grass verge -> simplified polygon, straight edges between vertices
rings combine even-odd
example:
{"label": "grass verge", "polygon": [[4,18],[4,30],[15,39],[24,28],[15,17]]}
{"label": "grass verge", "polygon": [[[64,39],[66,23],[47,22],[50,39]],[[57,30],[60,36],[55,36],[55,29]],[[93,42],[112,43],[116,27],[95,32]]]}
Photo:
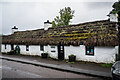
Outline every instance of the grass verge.
{"label": "grass verge", "polygon": [[107,64],[101,64],[102,67],[112,67],[113,63],[109,63]]}

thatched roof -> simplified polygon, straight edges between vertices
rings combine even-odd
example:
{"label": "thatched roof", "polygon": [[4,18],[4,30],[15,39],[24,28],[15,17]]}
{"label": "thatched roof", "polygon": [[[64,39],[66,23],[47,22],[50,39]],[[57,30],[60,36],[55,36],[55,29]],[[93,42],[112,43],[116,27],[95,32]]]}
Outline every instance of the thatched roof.
{"label": "thatched roof", "polygon": [[116,23],[111,22],[108,20],[100,20],[102,21],[97,21],[84,23],[75,25],[71,25],[57,28],[49,28],[49,29],[45,31],[42,29],[27,31],[21,31],[15,32],[15,33],[10,35],[4,36],[3,37],[2,43],[5,44],[15,44],[32,45],[61,45],[72,45],[77,46],[81,44],[87,45],[88,46],[92,45],[93,46],[114,46],[118,45],[118,33],[116,29]]}

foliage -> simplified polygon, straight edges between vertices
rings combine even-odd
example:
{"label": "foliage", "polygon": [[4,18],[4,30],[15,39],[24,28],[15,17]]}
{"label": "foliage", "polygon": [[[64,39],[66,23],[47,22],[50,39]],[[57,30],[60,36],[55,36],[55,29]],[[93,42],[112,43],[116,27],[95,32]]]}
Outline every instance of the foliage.
{"label": "foliage", "polygon": [[119,10],[120,12],[120,1],[116,2],[115,2],[112,7],[115,8],[110,12],[114,14],[118,13]]}
{"label": "foliage", "polygon": [[55,16],[57,17],[53,19],[55,20],[52,22],[52,27],[56,27],[69,25],[70,21],[73,17],[75,15],[73,15],[75,11],[73,9],[72,11],[70,7],[65,7],[64,9],[60,9],[60,13],[59,11],[60,15],[61,16]]}
{"label": "foliage", "polygon": [[70,64],[74,64],[76,62],[67,62]]}
{"label": "foliage", "polygon": [[68,55],[71,56],[76,56],[74,54],[70,54],[72,55]]}
{"label": "foliage", "polygon": [[107,63],[109,64],[101,64],[101,66],[106,67],[112,67],[113,64],[111,63]]}
{"label": "foliage", "polygon": [[52,21],[52,27],[56,27],[55,21]]}

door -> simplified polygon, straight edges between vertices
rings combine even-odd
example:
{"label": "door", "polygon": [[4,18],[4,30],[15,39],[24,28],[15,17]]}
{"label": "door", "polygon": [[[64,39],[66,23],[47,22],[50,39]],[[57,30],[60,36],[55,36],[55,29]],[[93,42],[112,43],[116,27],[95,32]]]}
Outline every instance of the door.
{"label": "door", "polygon": [[59,44],[58,49],[58,59],[60,60],[64,60],[64,46],[60,46]]}
{"label": "door", "polygon": [[14,46],[15,45],[11,44],[11,50],[14,50]]}

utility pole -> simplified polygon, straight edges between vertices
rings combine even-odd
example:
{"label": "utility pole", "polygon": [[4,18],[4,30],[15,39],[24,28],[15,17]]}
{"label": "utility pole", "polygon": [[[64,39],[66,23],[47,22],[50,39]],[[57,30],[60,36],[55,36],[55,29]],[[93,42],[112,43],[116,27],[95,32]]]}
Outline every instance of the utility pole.
{"label": "utility pole", "polygon": [[118,49],[118,60],[120,60],[120,10],[118,13],[118,37],[119,41],[118,39],[119,43],[118,41],[119,44]]}

